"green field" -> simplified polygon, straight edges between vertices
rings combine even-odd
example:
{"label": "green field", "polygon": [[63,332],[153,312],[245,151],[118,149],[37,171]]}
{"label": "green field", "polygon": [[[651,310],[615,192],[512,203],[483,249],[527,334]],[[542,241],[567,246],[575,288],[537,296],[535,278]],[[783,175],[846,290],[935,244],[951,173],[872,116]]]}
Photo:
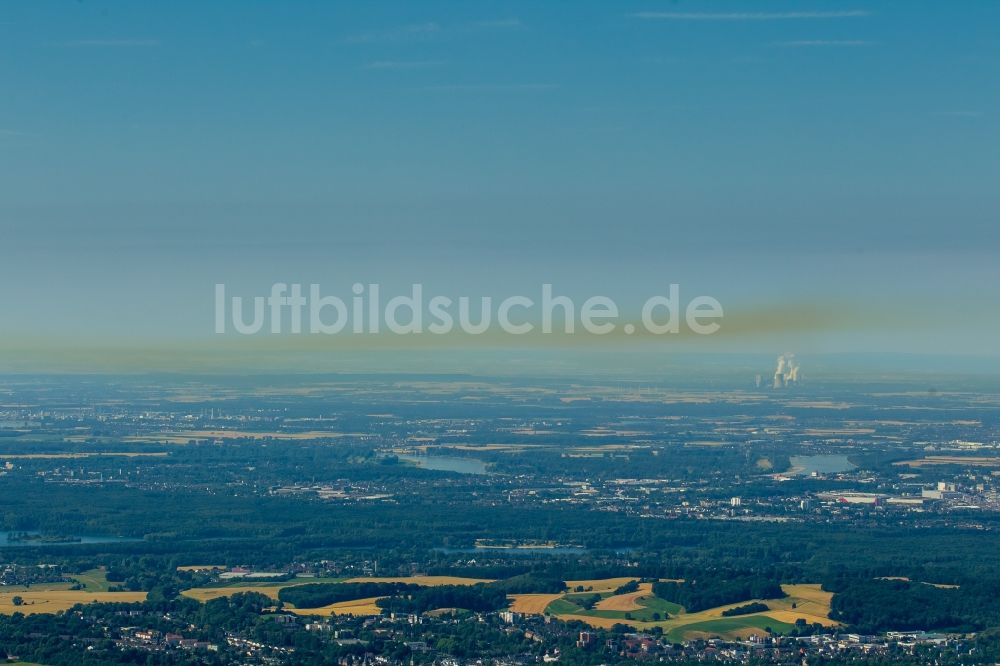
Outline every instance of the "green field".
{"label": "green field", "polygon": [[767,603],[769,610],[739,616],[725,617],[722,613],[746,604],[747,600],[690,613],[680,606],[642,591],[619,595],[607,590],[599,594],[601,600],[590,610],[584,609],[585,601],[594,598],[594,593],[572,593],[561,595],[538,595],[551,599],[542,611],[538,609],[529,612],[579,620],[597,627],[608,628],[620,623],[642,630],[660,626],[670,639],[679,642],[686,640],[715,636],[734,638],[744,637],[752,633],[761,634],[768,630],[777,634],[787,634],[795,628],[792,622],[799,620],[835,627],[837,623],[829,619],[832,593],[823,591],[818,583],[808,584],[787,584],[782,586],[785,597],[768,600],[752,600]]}
{"label": "green field", "polygon": [[[655,597],[646,597],[638,600],[637,604],[644,608],[629,611],[609,610],[587,610],[574,603],[573,598],[588,595],[568,595],[550,603],[546,609],[547,613],[555,615],[578,615],[599,618],[629,620],[644,622],[651,622],[665,619],[681,612],[682,608],[677,604]],[[659,619],[653,616],[658,613]],[[611,595],[601,595],[606,597]]]}
{"label": "green field", "polygon": [[590,611],[585,611],[579,606],[565,598],[561,598],[553,601],[549,604],[545,610],[547,614],[557,615],[572,614],[582,614]]}
{"label": "green field", "polygon": [[[5,586],[1,589],[5,592],[52,591],[64,591],[69,590],[76,584],[80,584],[85,592],[108,592],[110,587],[115,584],[109,582],[106,577],[106,571],[102,569],[92,569],[79,574],[69,574],[67,577],[76,582],[55,582],[35,583],[30,586],[18,585]],[[5,663],[0,660],[0,664]]]}
{"label": "green field", "polygon": [[108,592],[113,583],[108,582],[105,569],[92,569],[79,574],[75,574],[68,576],[83,586],[83,590],[90,592]]}
{"label": "green field", "polygon": [[732,635],[744,629],[758,629],[765,630],[769,628],[776,633],[786,634],[792,630],[795,626],[764,616],[745,616],[709,620],[676,627],[667,632],[667,637],[671,640],[677,642],[685,640],[687,635],[703,633],[707,635]]}

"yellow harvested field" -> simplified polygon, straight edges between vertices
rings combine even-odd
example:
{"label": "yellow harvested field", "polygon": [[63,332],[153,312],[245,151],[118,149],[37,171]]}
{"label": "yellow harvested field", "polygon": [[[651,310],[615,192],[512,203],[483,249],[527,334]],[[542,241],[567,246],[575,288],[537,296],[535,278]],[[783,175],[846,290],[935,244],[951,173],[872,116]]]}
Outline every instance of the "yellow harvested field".
{"label": "yellow harvested field", "polygon": [[[788,596],[782,599],[772,600],[766,602],[772,610],[765,614],[778,620],[793,623],[799,618],[804,618],[809,624],[818,623],[824,626],[837,626],[839,623],[829,618],[833,593],[822,590],[820,584],[788,584],[781,587]],[[792,608],[793,602],[797,607]]]}
{"label": "yellow harvested field", "polygon": [[819,605],[822,609],[823,614],[829,613],[830,605],[833,596],[833,592],[823,591],[820,584],[785,584],[781,586],[783,591],[787,594],[789,599],[812,602]]}
{"label": "yellow harvested field", "polygon": [[239,593],[254,592],[264,595],[272,599],[277,600],[279,591],[282,586],[228,586],[226,587],[217,587],[195,588],[182,591],[182,595],[196,600],[203,603],[218,598],[225,597],[229,597]]}
{"label": "yellow harvested field", "polygon": [[602,592],[612,591],[631,581],[638,580],[636,577],[617,577],[617,578],[582,580],[570,580],[565,582],[571,592],[576,591],[578,587],[582,587],[585,591]]}
{"label": "yellow harvested field", "polygon": [[568,614],[563,615],[558,615],[558,619],[566,621],[579,621],[597,628],[610,628],[617,624],[626,624],[630,626],[652,626],[652,624],[640,623],[619,619],[596,617],[582,615]]}
{"label": "yellow harvested field", "polygon": [[509,608],[512,611],[527,614],[539,615],[543,614],[547,606],[553,601],[562,597],[564,595],[558,594],[515,594],[509,595],[512,602]]}
{"label": "yellow harvested field", "polygon": [[[833,594],[822,590],[819,584],[781,585],[788,596],[782,599],[752,600],[767,604],[770,610],[738,617],[763,617],[790,624],[801,618],[810,623],[818,623],[824,626],[838,626],[837,622],[827,617]],[[559,614],[561,620],[577,620],[598,628],[608,628],[616,624],[625,624],[642,630],[658,626],[668,631],[699,623],[724,619],[722,613],[727,610],[745,605],[752,601],[744,601],[691,613],[682,612],[662,621],[648,622],[570,614]],[[595,606],[595,610],[618,611],[636,610],[641,607],[635,602],[651,593],[651,584],[643,584],[643,589],[635,593],[614,596],[604,599]],[[593,586],[595,591],[613,589],[632,579],[623,578],[600,581],[568,581],[568,584],[585,583]],[[743,627],[726,633],[727,637],[734,638],[745,637],[754,633],[761,633],[760,629]],[[685,634],[685,638],[709,637],[717,634],[694,630]],[[530,612],[528,608],[536,608],[543,602],[526,599],[523,612]],[[546,597],[545,607],[558,595],[517,595],[529,597]]]}
{"label": "yellow harvested field", "polygon": [[[82,590],[31,590],[12,592],[0,592],[0,614],[11,614],[18,612],[25,614],[54,613],[66,610],[78,604],[105,602],[135,603],[144,601],[147,596],[145,592],[89,592]],[[21,597],[23,604],[19,606],[15,606],[12,601],[14,597]]]}
{"label": "yellow harvested field", "polygon": [[381,597],[371,597],[367,598],[335,603],[330,605],[318,608],[311,608],[301,609],[289,607],[284,607],[287,611],[297,615],[314,615],[327,617],[338,615],[365,616],[379,615],[381,611],[375,603]]}
{"label": "yellow harvested field", "polygon": [[794,624],[797,619],[801,618],[810,624],[818,623],[826,627],[830,627],[837,626],[839,623],[827,617],[809,614],[796,609],[790,610],[772,610],[761,614],[782,622]]}
{"label": "yellow harvested field", "polygon": [[[328,580],[303,578],[280,583],[253,585],[240,585],[193,588],[182,591],[182,595],[204,603],[210,600],[221,597],[229,597],[238,593],[253,592],[262,594],[277,601],[279,592],[282,588],[315,583],[332,582]],[[409,577],[355,577],[342,582],[352,583],[369,582],[380,582],[389,583],[393,582],[408,583],[427,586],[454,585],[471,585],[493,581],[488,579],[477,579],[447,576],[411,576]]]}
{"label": "yellow harvested field", "polygon": [[[732,640],[745,640],[754,636],[767,636],[764,630],[753,628],[742,628],[744,629],[733,630],[725,632],[726,637]],[[697,631],[692,630],[684,632],[684,640],[707,640],[718,637],[719,633],[715,632]]]}
{"label": "yellow harvested field", "polygon": [[[822,590],[820,584],[786,584],[781,587],[788,596],[782,599],[756,600],[769,606],[771,610],[752,615],[768,616],[783,622],[793,623],[799,617],[810,623],[819,623],[825,626],[835,626],[840,624],[828,617],[833,593]],[[710,609],[697,613],[680,615],[677,619],[685,619],[684,624],[722,617],[722,611],[741,606],[750,602],[740,602]],[[793,602],[796,607],[792,608]]]}
{"label": "yellow harvested field", "polygon": [[393,583],[407,583],[426,586],[457,585],[472,585],[493,582],[493,579],[479,579],[448,576],[421,576],[398,577],[360,577],[348,579],[346,582],[351,583],[372,582]]}
{"label": "yellow harvested field", "polygon": [[[738,617],[765,616],[793,624],[796,618],[802,618],[811,623],[819,623],[825,626],[835,626],[840,624],[827,617],[833,593],[823,591],[819,584],[781,585],[788,597],[780,599],[758,599],[753,601],[767,604],[771,610]],[[716,607],[695,613],[684,613],[661,624],[665,626],[677,626],[721,618],[723,611],[739,607],[752,602],[745,601]],[[797,607],[792,608],[793,602]]]}
{"label": "yellow harvested field", "polygon": [[593,607],[597,610],[622,611],[630,611],[643,609],[643,607],[637,603],[639,599],[652,595],[652,583],[643,583],[639,585],[639,590],[635,592],[612,596],[601,600]]}

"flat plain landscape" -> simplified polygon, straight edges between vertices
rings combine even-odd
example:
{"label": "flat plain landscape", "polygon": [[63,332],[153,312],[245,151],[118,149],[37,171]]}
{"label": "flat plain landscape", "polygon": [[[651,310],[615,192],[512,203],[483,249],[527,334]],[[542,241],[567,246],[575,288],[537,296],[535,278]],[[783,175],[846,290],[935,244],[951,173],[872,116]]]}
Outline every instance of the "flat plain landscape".
{"label": "flat plain landscape", "polygon": [[[949,635],[986,630],[996,624],[995,534],[999,505],[993,436],[1000,421],[994,403],[973,392],[865,392],[852,385],[752,389],[743,378],[719,388],[649,385],[635,391],[598,380],[468,381],[367,376],[334,378],[267,389],[268,379],[185,380],[182,393],[205,397],[177,402],[174,389],[123,377],[112,383],[54,380],[50,387],[29,380],[0,389],[0,482],[5,488],[0,514],[8,523],[0,536],[0,635],[12,636],[11,653],[39,657],[15,637],[40,632],[24,615],[58,637],[68,621],[95,640],[110,640],[123,651],[158,649],[152,629],[278,661],[291,640],[338,659],[361,644],[337,644],[333,631],[371,643],[388,640],[415,660],[459,653],[511,652],[533,663],[556,650],[586,660],[598,649],[609,662],[638,643],[664,657],[681,644],[702,658],[694,639],[718,637],[737,650],[764,644],[813,651],[851,651],[829,642],[845,632],[865,638],[884,655],[898,657],[888,631],[917,629]],[[584,628],[592,631],[596,646],[577,646]],[[434,645],[425,653],[405,647],[412,642]]]}

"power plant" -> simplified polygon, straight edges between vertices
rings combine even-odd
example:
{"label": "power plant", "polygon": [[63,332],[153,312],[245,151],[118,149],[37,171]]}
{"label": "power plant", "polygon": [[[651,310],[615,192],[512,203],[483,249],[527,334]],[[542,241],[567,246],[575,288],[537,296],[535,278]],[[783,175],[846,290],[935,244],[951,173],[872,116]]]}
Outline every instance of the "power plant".
{"label": "power plant", "polygon": [[777,360],[777,365],[773,379],[773,388],[778,389],[790,386],[798,383],[799,377],[799,365],[793,353],[786,353],[779,356]]}

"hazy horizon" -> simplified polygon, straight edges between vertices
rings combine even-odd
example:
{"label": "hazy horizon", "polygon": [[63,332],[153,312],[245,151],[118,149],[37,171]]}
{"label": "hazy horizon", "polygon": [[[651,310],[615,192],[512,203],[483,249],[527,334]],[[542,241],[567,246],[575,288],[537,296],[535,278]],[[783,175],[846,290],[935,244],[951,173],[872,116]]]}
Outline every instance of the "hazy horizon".
{"label": "hazy horizon", "polygon": [[[756,2],[752,11],[723,2],[529,4],[304,5],[292,13],[276,5],[76,3],[51,12],[49,3],[9,2],[0,11],[4,78],[11,93],[0,111],[0,367],[82,367],[101,348],[106,369],[141,366],[138,350],[148,350],[149,368],[222,349],[246,364],[245,346],[284,349],[291,369],[301,349],[351,348],[357,340],[223,341],[213,333],[213,287],[224,282],[233,295],[264,295],[274,282],[315,284],[348,295],[352,284],[376,282],[396,294],[414,282],[453,297],[534,293],[543,282],[574,298],[609,295],[635,318],[641,300],[677,282],[686,295],[712,295],[727,313],[718,338],[667,342],[666,353],[891,353],[998,357],[1000,251],[995,180],[1000,152],[997,109],[1000,48],[990,27],[1000,21],[1000,5],[885,2],[847,4]],[[455,346],[520,350],[526,343],[496,336],[484,342],[457,340]],[[425,341],[367,341],[369,347],[427,348]],[[579,344],[560,339],[540,345],[543,350]],[[615,341],[625,351],[646,343]]]}

